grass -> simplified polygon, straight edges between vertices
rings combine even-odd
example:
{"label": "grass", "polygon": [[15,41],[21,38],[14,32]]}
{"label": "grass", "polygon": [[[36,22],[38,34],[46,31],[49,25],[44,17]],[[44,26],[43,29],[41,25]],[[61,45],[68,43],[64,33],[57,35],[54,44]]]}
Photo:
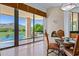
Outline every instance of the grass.
{"label": "grass", "polygon": [[0,32],[0,37],[4,37],[8,35],[6,34],[13,35],[14,35],[14,32]]}
{"label": "grass", "polygon": [[[12,36],[13,34],[14,36],[14,32],[0,32],[0,37],[6,37],[8,34]],[[25,32],[22,31],[18,33],[21,35],[23,35],[21,34],[25,35]]]}

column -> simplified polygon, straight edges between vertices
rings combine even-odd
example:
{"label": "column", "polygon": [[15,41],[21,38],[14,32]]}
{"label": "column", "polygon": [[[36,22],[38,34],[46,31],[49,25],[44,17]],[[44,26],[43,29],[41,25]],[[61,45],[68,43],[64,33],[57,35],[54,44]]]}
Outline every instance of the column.
{"label": "column", "polygon": [[70,12],[68,11],[64,11],[64,31],[65,37],[69,37],[70,35]]}
{"label": "column", "polygon": [[27,38],[29,38],[31,34],[31,20],[29,16],[27,18],[27,32],[26,30],[27,34]]}

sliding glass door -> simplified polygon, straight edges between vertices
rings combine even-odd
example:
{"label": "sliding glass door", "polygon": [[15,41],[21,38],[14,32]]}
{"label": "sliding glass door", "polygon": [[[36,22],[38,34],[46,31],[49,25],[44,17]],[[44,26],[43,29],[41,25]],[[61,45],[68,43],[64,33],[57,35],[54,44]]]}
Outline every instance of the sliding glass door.
{"label": "sliding glass door", "polygon": [[43,25],[44,25],[43,21],[44,21],[42,16],[37,15],[30,13],[20,10],[19,11],[19,45],[32,42],[36,41],[43,40],[43,33],[44,35],[43,30]]}
{"label": "sliding glass door", "polygon": [[43,30],[44,22],[43,17],[38,15],[34,14],[21,10],[7,6],[0,4],[0,49],[9,47],[16,46],[23,44],[30,43],[32,42],[33,44],[33,42],[43,40],[43,34],[44,34]]}
{"label": "sliding glass door", "polygon": [[32,32],[32,28],[33,24],[32,26],[33,22],[32,24],[33,14],[20,10],[19,11],[19,45],[27,43],[33,42],[33,40],[32,36],[33,36]]}
{"label": "sliding glass door", "polygon": [[34,41],[36,41],[43,40],[44,32],[43,33],[44,25],[44,21],[42,16],[38,15],[34,15],[34,35],[35,33],[34,37],[35,37]]}
{"label": "sliding glass door", "polygon": [[3,5],[0,4],[0,48],[2,48],[14,46],[14,8],[13,8]]}

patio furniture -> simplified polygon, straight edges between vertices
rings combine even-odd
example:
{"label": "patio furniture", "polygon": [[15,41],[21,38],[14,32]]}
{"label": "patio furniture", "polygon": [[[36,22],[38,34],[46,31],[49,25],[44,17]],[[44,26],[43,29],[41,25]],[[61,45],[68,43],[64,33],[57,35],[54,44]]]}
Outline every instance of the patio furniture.
{"label": "patio furniture", "polygon": [[[57,31],[57,36],[62,40],[60,41],[64,41],[64,35],[64,31],[60,29],[60,30]],[[66,48],[70,48],[72,45],[73,44],[66,43],[64,42],[64,44]]]}
{"label": "patio furniture", "polygon": [[[63,43],[61,40],[56,39],[55,41],[60,44],[60,51],[65,52],[61,55],[73,56],[75,56],[79,55],[79,34],[77,37],[77,40],[75,40],[71,38],[69,38],[69,42],[67,39],[64,39]],[[70,48],[66,48],[64,44],[64,43],[68,43],[72,45]]]}
{"label": "patio furniture", "polygon": [[63,49],[64,53],[68,56],[79,56],[79,35],[77,35],[77,39],[73,49],[69,49],[65,48]]}
{"label": "patio furniture", "polygon": [[65,38],[63,40],[65,41],[58,40],[60,39],[55,39],[55,40],[58,44],[62,45],[66,48],[67,48],[65,44],[72,45],[70,47],[74,46],[75,42],[75,40],[71,38],[69,38],[69,40]]}
{"label": "patio furniture", "polygon": [[57,36],[62,39],[64,36],[64,31],[62,30],[58,30],[57,32]]}
{"label": "patio furniture", "polygon": [[[45,31],[45,42],[47,46],[47,57],[49,53],[53,52],[58,55],[59,52],[58,53],[54,52],[56,51],[54,50],[59,51],[59,49],[58,45],[55,43],[50,43],[49,40],[47,31]],[[49,52],[50,48],[52,51]]]}
{"label": "patio furniture", "polygon": [[72,38],[76,38],[76,35],[79,33],[76,33],[70,32],[70,37]]}
{"label": "patio furniture", "polygon": [[56,31],[54,31],[51,33],[51,37],[57,37],[57,35]]}

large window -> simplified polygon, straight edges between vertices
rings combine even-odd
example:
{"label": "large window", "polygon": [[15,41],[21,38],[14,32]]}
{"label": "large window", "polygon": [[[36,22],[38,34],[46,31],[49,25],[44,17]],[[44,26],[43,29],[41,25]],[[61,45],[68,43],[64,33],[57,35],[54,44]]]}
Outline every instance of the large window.
{"label": "large window", "polygon": [[[43,34],[44,21],[42,16],[36,15],[35,14],[34,26],[34,34],[35,32],[34,38],[35,36],[35,41],[42,40],[43,40],[43,36],[44,32]],[[39,38],[40,38],[40,39],[39,40]]]}
{"label": "large window", "polygon": [[34,15],[31,13],[26,12],[21,10],[19,10],[19,43],[20,45],[23,44],[36,41],[43,40],[43,23],[44,25],[43,21],[43,17],[42,16],[36,15],[34,13]]}
{"label": "large window", "polygon": [[8,6],[0,4],[0,49],[7,48],[20,45],[23,44],[29,43],[41,40],[43,40],[43,33],[44,35],[43,31],[44,21],[42,16],[31,13],[25,11],[10,7],[11,6]]}
{"label": "large window", "polygon": [[19,43],[20,45],[23,44],[31,42],[33,42],[33,37],[32,39],[33,35],[33,31],[32,29],[33,23],[31,22],[33,19],[33,14],[20,10],[19,11]]}
{"label": "large window", "polygon": [[0,5],[0,48],[11,47],[9,46],[14,46],[14,8],[8,7],[9,6]]}
{"label": "large window", "polygon": [[71,15],[71,31],[78,31],[78,13],[73,12]]}

